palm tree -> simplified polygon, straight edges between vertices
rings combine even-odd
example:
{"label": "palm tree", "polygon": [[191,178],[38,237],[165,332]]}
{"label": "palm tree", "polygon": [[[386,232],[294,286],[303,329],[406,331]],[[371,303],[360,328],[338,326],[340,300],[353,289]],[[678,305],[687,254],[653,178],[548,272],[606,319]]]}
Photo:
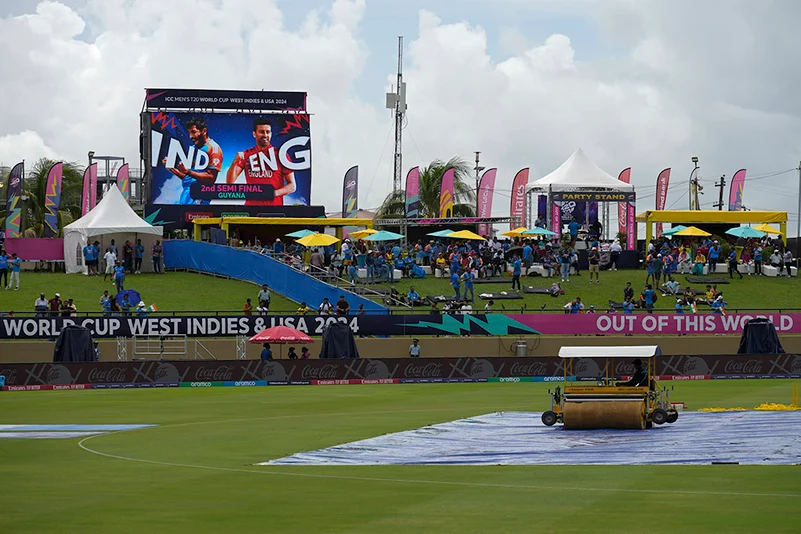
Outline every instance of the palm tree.
{"label": "palm tree", "polygon": [[[469,217],[475,215],[476,194],[472,183],[474,179],[470,165],[463,158],[456,156],[446,162],[436,159],[420,171],[419,185],[420,217],[427,218],[434,218],[439,217],[440,200],[443,174],[450,168],[454,168],[454,196],[453,217]],[[376,218],[405,218],[405,210],[406,192],[402,190],[388,194],[377,212]]]}
{"label": "palm tree", "polygon": [[[25,179],[23,195],[28,197],[25,207],[26,212],[24,217],[26,228],[23,234],[24,237],[42,237],[44,233],[45,203],[46,189],[49,170],[57,162],[42,157],[35,163],[31,172]],[[81,205],[83,182],[83,169],[74,162],[68,163],[64,162],[63,167],[62,189],[58,217],[59,236],[62,235],[63,227],[81,216]]]}

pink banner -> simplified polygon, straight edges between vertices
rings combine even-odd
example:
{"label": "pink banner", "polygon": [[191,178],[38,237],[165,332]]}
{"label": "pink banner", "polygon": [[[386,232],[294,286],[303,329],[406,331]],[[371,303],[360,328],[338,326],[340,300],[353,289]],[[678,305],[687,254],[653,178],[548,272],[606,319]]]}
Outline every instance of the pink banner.
{"label": "pink banner", "polygon": [[455,171],[453,168],[449,168],[444,172],[441,185],[440,207],[439,218],[449,218],[453,217],[454,189],[454,177]]}
{"label": "pink banner", "polygon": [[[480,179],[477,195],[477,203],[478,211],[477,216],[480,218],[487,217],[491,217],[492,206],[497,169],[493,168],[486,171]],[[490,234],[491,225],[487,224],[479,224],[478,229],[479,235],[486,236]]]}
{"label": "pink banner", "polygon": [[637,235],[636,228],[637,230],[636,213],[636,202],[629,202],[627,208],[626,214],[627,220],[627,228],[631,230],[627,232],[626,246],[626,250],[636,250],[637,244]]}
{"label": "pink banner", "polygon": [[510,216],[520,218],[517,222],[513,220],[510,224],[510,231],[518,227],[527,225],[526,216],[526,185],[529,180],[529,168],[524,168],[517,173],[513,181],[510,212]]}
{"label": "pink banner", "polygon": [[117,173],[117,177],[116,181],[117,185],[125,200],[129,202],[130,194],[130,190],[129,167],[127,163],[120,167]]}
{"label": "pink banner", "polygon": [[406,178],[406,205],[405,209],[407,218],[417,218],[420,216],[419,209],[419,167],[410,168]]}
{"label": "pink banner", "polygon": [[15,253],[25,261],[64,261],[64,247],[62,238],[11,238],[5,240],[4,248],[8,254]]}
{"label": "pink banner", "polygon": [[731,185],[728,208],[729,211],[741,211],[743,207],[743,193],[744,183],[746,176],[746,169],[741,169],[736,172],[732,178]]}
{"label": "pink banner", "polygon": [[[617,206],[618,208],[618,213],[619,233],[627,233],[628,219],[627,212],[628,202],[618,202]],[[618,180],[628,184],[630,183],[631,175],[631,169],[630,167],[623,170],[619,175]]]}
{"label": "pink banner", "polygon": [[97,171],[98,168],[96,163],[86,168],[84,173],[82,195],[82,216],[87,214],[96,204]]}
{"label": "pink banner", "polygon": [[[658,175],[656,187],[656,210],[665,210],[666,202],[668,193],[670,174],[671,168],[666,168]],[[663,231],[663,223],[656,223],[656,235],[657,237],[661,235]]]}
{"label": "pink banner", "polygon": [[48,178],[46,183],[43,237],[48,238],[54,238],[58,236],[60,229],[58,213],[60,208],[60,204],[63,175],[63,163],[59,162],[54,164],[50,169],[48,173]]}
{"label": "pink banner", "polygon": [[614,334],[659,335],[698,334],[708,335],[725,334],[741,335],[746,322],[757,317],[766,317],[773,323],[780,334],[801,334],[801,313],[738,314],[722,315],[708,313],[690,314],[648,314],[644,313],[630,314],[616,313],[614,314],[580,314],[576,315],[556,314],[511,314],[507,317],[545,335],[589,335]]}
{"label": "pink banner", "polygon": [[554,238],[558,240],[561,239],[561,202],[552,202],[552,211],[551,218],[552,226],[551,230],[557,234]]}

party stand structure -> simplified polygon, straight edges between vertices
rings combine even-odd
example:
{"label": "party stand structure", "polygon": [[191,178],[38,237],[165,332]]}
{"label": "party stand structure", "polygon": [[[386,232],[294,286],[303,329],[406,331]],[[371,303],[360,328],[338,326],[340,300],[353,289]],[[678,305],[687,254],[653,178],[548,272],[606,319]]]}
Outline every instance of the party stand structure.
{"label": "party stand structure", "polygon": [[[559,386],[551,393],[551,409],[543,413],[541,419],[547,427],[561,422],[565,429],[646,429],[655,424],[674,423],[678,417],[678,412],[671,406],[668,390],[659,387],[654,377],[656,357],[662,355],[659,346],[611,347],[562,347],[558,355],[562,359],[565,383],[564,392]],[[574,368],[578,360],[585,358],[604,359],[604,367],[595,384],[575,381]],[[621,358],[641,361],[641,371],[636,371],[633,379],[623,383],[615,383],[613,360]]]}

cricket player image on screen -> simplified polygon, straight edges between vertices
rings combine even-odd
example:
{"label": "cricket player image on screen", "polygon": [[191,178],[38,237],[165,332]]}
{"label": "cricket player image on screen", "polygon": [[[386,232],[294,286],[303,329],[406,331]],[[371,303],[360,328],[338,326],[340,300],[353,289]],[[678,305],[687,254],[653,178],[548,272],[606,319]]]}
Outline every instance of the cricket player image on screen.
{"label": "cricket player image on screen", "polygon": [[228,184],[233,184],[244,169],[246,184],[266,184],[274,190],[274,198],[270,200],[247,200],[244,205],[283,206],[283,197],[296,191],[296,185],[294,173],[282,164],[278,156],[278,149],[270,144],[272,133],[272,125],[268,119],[262,117],[254,120],[253,129],[253,136],[256,140],[257,145],[237,154],[228,170],[226,178]]}
{"label": "cricket player image on screen", "polygon": [[[221,169],[223,160],[223,153],[219,145],[208,136],[208,127],[206,122],[203,118],[195,117],[186,122],[187,131],[191,140],[197,149],[207,154],[208,160],[203,168],[195,168],[187,169],[183,162],[179,161],[175,168],[167,168],[171,173],[182,179],[182,185],[183,189],[180,196],[179,204],[209,204],[209,200],[197,201],[192,198],[190,189],[192,184],[200,182],[208,184],[214,184]],[[167,158],[162,161],[167,165]]]}

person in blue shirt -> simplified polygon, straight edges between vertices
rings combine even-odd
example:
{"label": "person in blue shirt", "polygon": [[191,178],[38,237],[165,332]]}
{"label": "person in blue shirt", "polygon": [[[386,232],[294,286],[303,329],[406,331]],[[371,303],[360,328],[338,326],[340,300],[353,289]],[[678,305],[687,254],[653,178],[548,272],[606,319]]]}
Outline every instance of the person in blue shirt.
{"label": "person in blue shirt", "polygon": [[134,248],[134,261],[135,259],[134,270],[135,274],[140,274],[143,260],[143,256],[145,248],[142,244],[141,239],[138,239]]}
{"label": "person in blue shirt", "polygon": [[114,278],[117,291],[118,293],[124,290],[125,269],[119,261],[114,269]]}
{"label": "person in blue shirt", "polygon": [[19,290],[20,286],[20,277],[21,265],[22,261],[16,253],[12,253],[12,257],[10,262],[11,270],[11,276],[8,283],[6,287],[7,290],[11,288],[16,280],[16,285],[15,290]]}
{"label": "person in blue shirt", "polygon": [[533,249],[527,241],[523,249],[523,261],[525,266],[528,267],[532,264],[532,259]]}
{"label": "person in blue shirt", "polygon": [[358,272],[356,266],[352,263],[351,263],[348,268],[348,272],[350,284],[351,286],[355,286],[357,282],[358,274]]}
{"label": "person in blue shirt", "polygon": [[281,238],[277,238],[273,245],[273,253],[277,255],[281,255],[283,254],[285,250],[284,245],[280,239]]}
{"label": "person in blue shirt", "polygon": [[451,284],[454,290],[455,297],[456,301],[461,301],[460,292],[461,284],[460,280],[461,280],[457,268],[457,270],[452,271],[451,278]]}
{"label": "person in blue shirt", "polygon": [[578,297],[573,301],[571,302],[570,307],[570,314],[577,314],[581,313],[584,309],[584,306],[582,302],[580,297]]}
{"label": "person in blue shirt", "polygon": [[725,314],[725,308],[726,304],[723,299],[723,295],[719,294],[711,304],[712,312],[714,314]]}
{"label": "person in blue shirt", "polygon": [[675,309],[675,313],[678,314],[683,314],[685,313],[683,300],[679,298],[676,302]]}
{"label": "person in blue shirt", "polygon": [[[762,275],[763,251],[762,246],[756,245],[753,251],[753,259],[755,271],[755,275]],[[2,271],[0,269],[0,276],[2,275]]]}
{"label": "person in blue shirt", "polygon": [[649,283],[645,288],[641,294],[641,299],[643,302],[645,308],[649,314],[652,314],[653,312],[654,305],[657,299],[656,294]]}
{"label": "person in blue shirt", "polygon": [[139,301],[141,302],[137,305],[136,310],[137,316],[143,318],[148,316],[148,312],[143,301]]}
{"label": "person in blue shirt", "polygon": [[130,315],[130,311],[132,306],[129,296],[126,294],[119,303],[119,306],[124,315]]}
{"label": "person in blue shirt", "polygon": [[87,243],[82,250],[84,259],[84,263],[87,267],[88,275],[93,277],[94,273],[94,258],[95,258],[93,245]]}
{"label": "person in blue shirt", "polygon": [[366,278],[365,283],[375,284],[375,258],[372,250],[368,250],[366,256],[365,262],[366,272]]}
{"label": "person in blue shirt", "polygon": [[262,351],[261,352],[261,357],[260,355],[261,360],[272,360],[272,352],[270,348],[270,343],[266,343],[262,346],[264,347]]}
{"label": "person in blue shirt", "polygon": [[729,253],[728,260],[728,268],[730,279],[733,279],[733,274],[738,274],[740,279],[744,278],[740,272],[739,273],[738,267],[737,252],[733,247]]}
{"label": "person in blue shirt", "polygon": [[709,273],[713,275],[716,271],[716,265],[720,258],[722,251],[718,241],[714,241],[712,246],[709,250],[708,258],[709,268]]}
{"label": "person in blue shirt", "polygon": [[623,305],[623,308],[624,314],[632,314],[634,313],[635,305],[631,298],[626,298],[626,300]]}
{"label": "person in blue shirt", "polygon": [[577,240],[577,236],[580,225],[577,221],[573,220],[568,225],[570,235],[571,243],[571,248],[575,246]]}
{"label": "person in blue shirt", "polygon": [[560,251],[559,258],[561,273],[562,282],[569,282],[569,278],[570,268],[572,257],[572,251],[566,244]]}
{"label": "person in blue shirt", "polygon": [[513,272],[512,273],[512,285],[511,289],[514,290],[516,285],[518,290],[521,290],[521,286],[520,279],[522,267],[522,262],[519,256],[515,256],[512,263]]}
{"label": "person in blue shirt", "polygon": [[413,286],[411,286],[407,295],[408,303],[412,306],[422,305],[420,294],[415,290]]}
{"label": "person in blue shirt", "polygon": [[8,255],[4,250],[0,250],[0,287],[4,287],[8,286],[8,266],[9,268],[8,259]]}
{"label": "person in blue shirt", "polygon": [[469,290],[470,296],[470,301],[473,302],[474,300],[474,285],[473,281],[475,276],[470,268],[468,267],[462,276],[462,280],[464,283],[464,299],[467,300],[467,295]]}

